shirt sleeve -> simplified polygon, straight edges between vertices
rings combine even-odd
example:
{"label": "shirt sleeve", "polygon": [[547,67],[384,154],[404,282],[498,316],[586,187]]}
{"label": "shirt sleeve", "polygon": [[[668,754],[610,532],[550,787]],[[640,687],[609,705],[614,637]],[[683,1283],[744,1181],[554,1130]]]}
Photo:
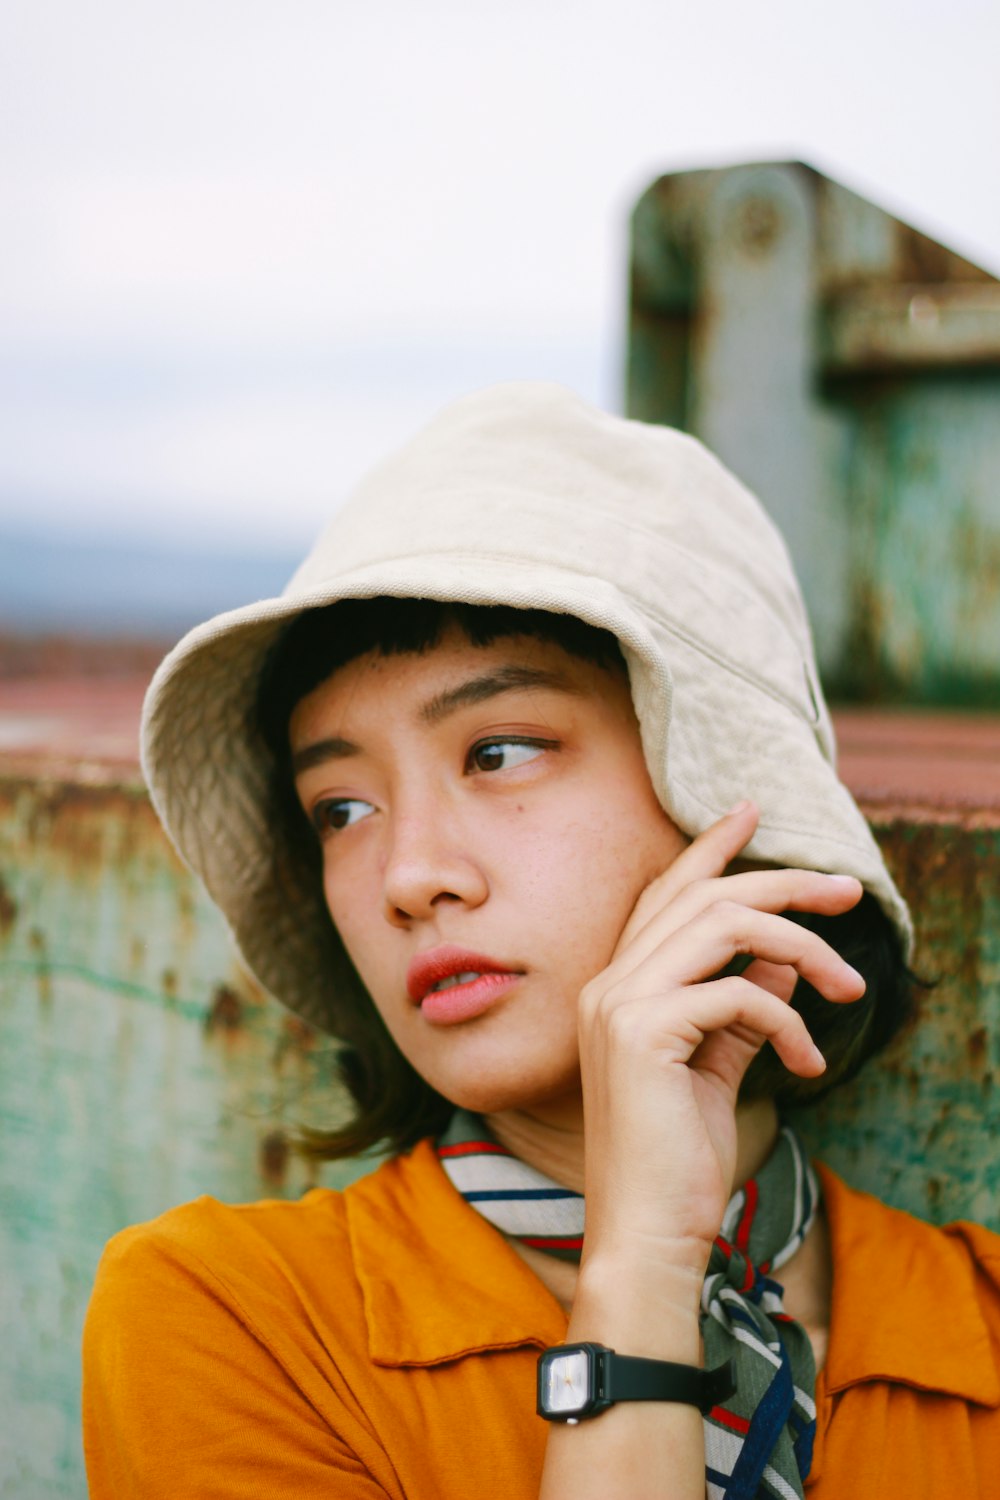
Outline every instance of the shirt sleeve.
{"label": "shirt sleeve", "polygon": [[177,1496],[197,1496],[199,1500],[387,1500],[400,1500],[401,1492],[384,1452],[355,1425],[350,1442],[305,1391],[245,1308],[240,1307],[221,1279],[186,1249],[158,1236],[154,1225],[117,1235],[102,1258],[84,1332],[84,1444],[91,1500],[177,1500]]}

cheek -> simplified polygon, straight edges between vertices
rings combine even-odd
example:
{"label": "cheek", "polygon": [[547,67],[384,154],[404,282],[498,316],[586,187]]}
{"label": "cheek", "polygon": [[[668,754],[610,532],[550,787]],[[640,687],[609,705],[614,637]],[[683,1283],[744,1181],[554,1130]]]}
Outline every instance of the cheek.
{"label": "cheek", "polygon": [[508,867],[517,871],[515,886],[524,915],[534,931],[542,927],[554,949],[563,954],[577,979],[584,983],[609,962],[625,923],[644,887],[675,860],[689,842],[665,815],[651,796],[605,798],[598,807],[590,806],[585,817],[568,808],[545,829],[538,829],[520,847],[518,861],[511,860]]}
{"label": "cheek", "polygon": [[324,868],[323,887],[327,909],[352,962],[369,989],[378,977],[378,961],[380,953],[384,955],[386,944],[381,939],[385,925],[381,918],[381,908],[378,891],[366,877],[363,868],[350,868],[344,863],[335,868]]}

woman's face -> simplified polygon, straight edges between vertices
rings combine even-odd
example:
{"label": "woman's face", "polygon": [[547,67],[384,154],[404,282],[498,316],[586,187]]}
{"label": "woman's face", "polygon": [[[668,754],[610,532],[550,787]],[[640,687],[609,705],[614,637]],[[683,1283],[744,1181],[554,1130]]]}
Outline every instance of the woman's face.
{"label": "woman's face", "polygon": [[640,891],[688,842],[659,806],[648,776],[625,675],[573,657],[555,643],[508,637],[478,648],[455,628],[425,654],[367,655],[343,667],[297,705],[290,729],[298,795],[321,840],[326,904],[354,964],[399,1047],[426,1081],[451,1101],[482,1113],[568,1101],[579,1093],[576,1000],[583,985],[606,965]]}

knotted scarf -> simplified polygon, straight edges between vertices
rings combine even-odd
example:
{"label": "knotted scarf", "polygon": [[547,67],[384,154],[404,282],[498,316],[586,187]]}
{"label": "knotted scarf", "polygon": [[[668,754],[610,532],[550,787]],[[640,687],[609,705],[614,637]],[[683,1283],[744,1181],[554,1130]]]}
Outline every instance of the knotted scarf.
{"label": "knotted scarf", "polygon": [[[819,1199],[818,1185],[800,1140],[792,1130],[783,1126],[773,1151],[757,1175],[736,1192],[728,1204],[708,1265],[702,1293],[701,1322],[706,1368],[712,1369],[733,1357],[736,1393],[705,1417],[707,1500],[758,1500],[758,1496],[800,1500],[810,1465],[815,1427],[815,1363],[808,1335],[783,1309],[783,1288],[772,1276],[798,1249],[813,1223]],[[579,1260],[583,1244],[584,1199],[513,1156],[491,1137],[481,1118],[459,1110],[436,1148],[444,1170],[461,1195],[503,1233],[560,1258]]]}

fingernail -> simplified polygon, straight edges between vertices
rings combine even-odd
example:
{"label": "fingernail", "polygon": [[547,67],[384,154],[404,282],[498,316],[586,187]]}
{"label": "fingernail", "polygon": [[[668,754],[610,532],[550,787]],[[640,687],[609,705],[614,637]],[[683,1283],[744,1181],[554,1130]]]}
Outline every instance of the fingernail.
{"label": "fingernail", "polygon": [[813,1060],[820,1065],[824,1072],[827,1066],[825,1057],[818,1047],[813,1042],[812,1046]]}
{"label": "fingernail", "polygon": [[731,817],[749,808],[751,804],[749,800],[745,799],[732,806],[725,816]]}
{"label": "fingernail", "polygon": [[855,888],[859,883],[855,877],[841,874],[827,875],[828,880],[836,883],[845,888],[848,886]]}

